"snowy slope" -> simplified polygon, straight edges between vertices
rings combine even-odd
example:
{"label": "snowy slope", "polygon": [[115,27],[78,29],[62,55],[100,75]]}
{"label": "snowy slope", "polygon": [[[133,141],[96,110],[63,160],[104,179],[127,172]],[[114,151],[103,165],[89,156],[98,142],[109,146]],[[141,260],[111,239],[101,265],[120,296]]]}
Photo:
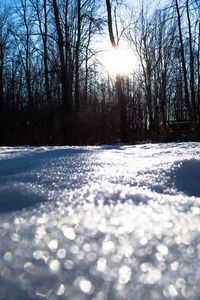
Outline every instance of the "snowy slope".
{"label": "snowy slope", "polygon": [[4,147],[0,148],[0,299],[10,300],[15,299],[68,299],[72,300],[97,299],[101,300],[108,299],[200,299],[200,143],[195,143],[172,144],[147,144],[132,146],[70,147],[44,147],[40,148],[26,147],[12,148]]}

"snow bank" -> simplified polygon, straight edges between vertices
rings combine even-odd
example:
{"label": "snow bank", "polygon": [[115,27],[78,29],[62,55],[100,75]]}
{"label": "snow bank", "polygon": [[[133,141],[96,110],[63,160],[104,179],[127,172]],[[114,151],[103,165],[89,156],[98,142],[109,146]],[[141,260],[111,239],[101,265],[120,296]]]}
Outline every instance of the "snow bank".
{"label": "snow bank", "polygon": [[173,144],[148,144],[132,146],[72,147],[49,147],[35,148],[31,147],[9,148],[0,148],[0,293],[0,299],[147,299],[200,299],[200,276],[199,269],[200,237],[199,233],[200,223],[200,145],[196,143]]}

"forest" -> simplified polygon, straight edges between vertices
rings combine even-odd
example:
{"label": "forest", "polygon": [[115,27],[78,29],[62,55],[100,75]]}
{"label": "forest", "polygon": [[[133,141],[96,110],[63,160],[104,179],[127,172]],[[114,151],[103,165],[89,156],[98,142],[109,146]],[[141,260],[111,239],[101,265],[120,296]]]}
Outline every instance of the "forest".
{"label": "forest", "polygon": [[[15,5],[1,2],[0,7],[0,145],[96,145],[106,143],[133,143],[146,140],[157,141],[200,140],[199,124],[200,120],[200,5],[199,0],[173,0],[166,5],[152,6],[144,2],[136,8],[129,1],[105,0],[18,0]],[[104,41],[107,41],[110,47],[118,48],[125,43],[133,52],[137,60],[137,66],[128,74],[118,74],[114,76],[103,68],[101,58],[104,51]]]}

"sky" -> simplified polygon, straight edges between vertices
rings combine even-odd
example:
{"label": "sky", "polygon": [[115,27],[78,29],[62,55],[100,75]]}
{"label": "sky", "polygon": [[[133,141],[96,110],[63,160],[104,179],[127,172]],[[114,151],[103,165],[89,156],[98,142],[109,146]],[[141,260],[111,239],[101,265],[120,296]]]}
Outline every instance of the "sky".
{"label": "sky", "polygon": [[[126,75],[130,75],[131,71],[137,69],[138,63],[133,47],[131,50],[127,43],[122,40],[120,42],[120,52],[117,56],[114,50],[113,53],[108,34],[108,31],[105,27],[105,34],[100,36],[99,38],[95,38],[95,43],[94,47],[96,47],[101,52],[96,57],[102,64],[103,69],[101,70],[104,72],[109,72],[110,76],[115,76],[119,73]],[[136,11],[141,9],[141,1],[137,0],[134,1],[130,0],[125,1],[130,8],[134,8]],[[129,19],[130,10],[128,8],[126,9],[123,8],[124,14],[121,11],[121,17],[123,21],[127,22]],[[1,0],[6,4],[8,4],[8,1],[14,6],[16,4],[16,0]],[[157,2],[151,0],[150,5],[152,8],[155,7]],[[161,0],[161,4],[165,2],[165,0]],[[120,22],[119,24],[119,33],[120,31]],[[124,16],[124,20],[123,19]]]}

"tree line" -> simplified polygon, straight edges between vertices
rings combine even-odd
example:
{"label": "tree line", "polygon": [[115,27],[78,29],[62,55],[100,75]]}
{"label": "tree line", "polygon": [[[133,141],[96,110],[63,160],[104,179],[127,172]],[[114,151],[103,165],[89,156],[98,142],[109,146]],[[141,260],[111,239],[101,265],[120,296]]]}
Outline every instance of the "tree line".
{"label": "tree line", "polygon": [[[137,13],[124,2],[103,0],[19,0],[15,6],[10,7],[2,4],[0,8],[0,145],[13,145],[28,144],[32,145],[59,144],[92,144],[122,142],[130,143],[148,139],[162,141],[173,139],[199,139],[200,103],[200,5],[198,0],[173,0],[167,6],[150,10],[144,3]],[[101,69],[97,41],[108,34],[113,47],[126,41],[135,52],[139,66],[128,76],[118,74],[115,79]],[[127,15],[124,21],[123,14],[126,9]],[[185,128],[182,132],[179,128]]]}

